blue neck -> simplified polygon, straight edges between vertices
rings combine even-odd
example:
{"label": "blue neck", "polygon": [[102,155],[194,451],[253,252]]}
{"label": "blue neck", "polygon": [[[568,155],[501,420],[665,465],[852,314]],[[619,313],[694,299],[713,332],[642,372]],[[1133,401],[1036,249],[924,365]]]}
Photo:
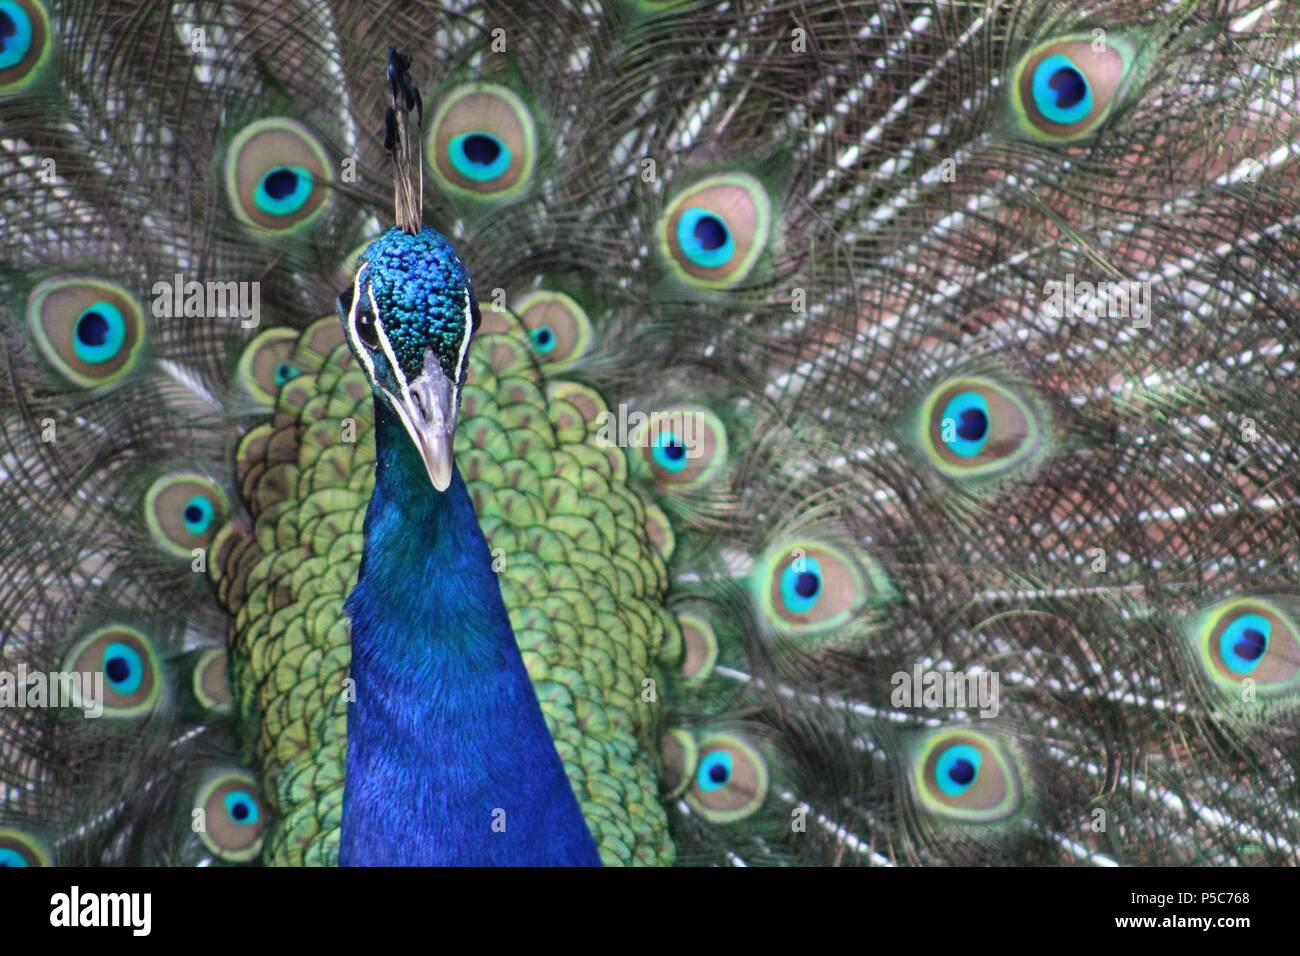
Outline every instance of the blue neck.
{"label": "blue neck", "polygon": [[352,664],[356,698],[348,707],[348,742],[340,860],[343,865],[599,865],[598,855],[547,728],[511,630],[488,549],[458,469],[445,493],[434,491],[409,436],[381,398],[376,400],[376,483],[365,521],[365,544],[359,579],[345,606],[351,620]]}

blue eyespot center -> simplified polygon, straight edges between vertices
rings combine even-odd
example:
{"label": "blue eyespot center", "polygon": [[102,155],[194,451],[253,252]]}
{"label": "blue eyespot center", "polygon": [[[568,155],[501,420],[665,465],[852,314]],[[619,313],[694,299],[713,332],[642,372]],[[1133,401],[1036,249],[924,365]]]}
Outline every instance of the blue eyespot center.
{"label": "blue eyespot center", "polygon": [[507,171],[512,161],[511,151],[502,140],[490,133],[480,131],[458,135],[449,144],[450,157],[454,169],[463,176],[475,182],[488,182],[499,177]]}
{"label": "blue eyespot center", "polygon": [[33,37],[33,29],[29,15],[22,7],[12,2],[5,2],[0,5],[0,69],[7,69],[16,65],[26,56],[30,49]]}
{"label": "blue eyespot center", "polygon": [[121,311],[111,302],[102,300],[93,304],[81,313],[75,324],[73,347],[77,358],[88,364],[99,364],[110,360],[118,354],[126,338],[126,323]]}
{"label": "blue eyespot center", "polygon": [[1072,67],[1058,69],[1049,80],[1049,86],[1057,93],[1056,106],[1061,109],[1067,110],[1075,106],[1088,95],[1088,85],[1082,74],[1076,69]]}
{"label": "blue eyespot center", "polygon": [[720,789],[730,781],[734,769],[732,754],[725,750],[715,750],[701,760],[697,773],[697,784],[702,792],[710,792]]}
{"label": "blue eyespot center", "polygon": [[652,452],[652,456],[656,464],[668,471],[676,473],[684,470],[687,465],[687,449],[679,437],[673,433],[666,430],[656,435]]}
{"label": "blue eyespot center", "polygon": [[10,867],[14,868],[29,867],[29,863],[25,857],[17,851],[11,848],[0,848],[0,867]]}
{"label": "blue eyespot center", "polygon": [[812,610],[819,600],[822,590],[822,570],[819,562],[816,558],[804,556],[793,561],[782,571],[781,584],[781,594],[783,603],[791,613],[806,613]]}
{"label": "blue eyespot center", "polygon": [[544,354],[552,352],[556,346],[556,337],[552,329],[546,326],[541,326],[531,330],[530,337],[538,351]]}
{"label": "blue eyespot center", "polygon": [[802,597],[807,598],[812,598],[820,588],[820,580],[818,576],[810,572],[805,571],[797,575],[795,586],[796,593]]}
{"label": "blue eyespot center", "polygon": [[297,377],[301,374],[299,369],[287,363],[282,362],[277,365],[275,373],[275,382],[277,386],[282,386],[291,380]]}
{"label": "blue eyespot center", "polygon": [[266,176],[264,183],[267,194],[275,200],[283,200],[297,189],[298,177],[294,172],[285,168],[277,168]]}
{"label": "blue eyespot center", "polygon": [[953,397],[946,405],[941,419],[941,437],[948,450],[961,457],[968,458],[977,456],[983,451],[990,434],[990,417],[987,401],[983,395],[975,391],[964,391]]}
{"label": "blue eyespot center", "polygon": [[722,247],[728,239],[728,232],[724,224],[717,218],[711,215],[704,215],[699,218],[695,225],[693,232],[701,247],[709,252]]}
{"label": "blue eyespot center", "polygon": [[735,255],[735,244],[729,228],[721,217],[709,210],[693,206],[684,210],[678,223],[677,238],[680,249],[693,264],[705,268],[716,268],[727,264]]}
{"label": "blue eyespot center", "polygon": [[290,215],[301,209],[309,200],[313,191],[312,173],[302,166],[277,166],[268,170],[263,176],[256,189],[254,199],[259,209],[271,215]]}
{"label": "blue eyespot center", "polygon": [[109,329],[108,322],[99,312],[88,311],[80,317],[77,325],[76,332],[79,341],[88,346],[100,346],[107,340]]}
{"label": "blue eyespot center", "polygon": [[1035,104],[1042,115],[1050,121],[1062,125],[1072,125],[1087,117],[1093,111],[1093,95],[1086,76],[1067,56],[1058,53],[1046,58],[1035,69],[1032,85],[1032,91]]}
{"label": "blue eyespot center", "polygon": [[1220,655],[1229,669],[1239,674],[1248,674],[1258,666],[1266,653],[1271,635],[1272,623],[1268,618],[1258,614],[1243,614],[1237,618],[1222,632],[1219,642]]}
{"label": "blue eyespot center", "polygon": [[978,776],[982,761],[982,755],[977,748],[968,744],[956,744],[946,749],[939,758],[935,766],[936,783],[943,794],[951,797],[960,796],[972,787]]}
{"label": "blue eyespot center", "polygon": [[260,816],[257,803],[251,794],[246,791],[238,790],[232,790],[223,796],[223,803],[231,819],[240,825],[249,826],[256,824]]}
{"label": "blue eyespot center", "polygon": [[986,414],[979,408],[969,408],[962,411],[960,415],[960,423],[957,428],[957,435],[965,441],[976,442],[982,439],[987,432],[988,420]]}
{"label": "blue eyespot center", "polygon": [[1243,658],[1249,660],[1256,660],[1263,655],[1266,645],[1266,637],[1261,631],[1251,628],[1242,631],[1242,636],[1234,646],[1234,650]]}
{"label": "blue eyespot center", "polygon": [[215,509],[210,501],[202,495],[195,495],[186,504],[182,511],[182,517],[187,531],[194,535],[202,535],[208,530],[215,515]]}
{"label": "blue eyespot center", "polygon": [[105,675],[115,692],[122,694],[132,694],[139,690],[143,681],[144,673],[143,661],[139,653],[129,645],[119,642],[112,642],[105,647],[103,668]]}
{"label": "blue eyespot center", "polygon": [[502,152],[501,142],[494,137],[481,134],[470,134],[464,142],[464,153],[471,161],[481,165],[490,165],[495,162]]}
{"label": "blue eyespot center", "polygon": [[949,779],[960,786],[965,786],[972,782],[975,776],[975,766],[968,760],[960,758],[954,761],[948,772]]}

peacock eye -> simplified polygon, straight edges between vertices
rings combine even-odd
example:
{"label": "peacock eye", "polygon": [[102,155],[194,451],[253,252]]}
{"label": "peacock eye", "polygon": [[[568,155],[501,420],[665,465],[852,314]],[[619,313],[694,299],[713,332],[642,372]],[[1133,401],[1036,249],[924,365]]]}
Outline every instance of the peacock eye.
{"label": "peacock eye", "polygon": [[226,497],[219,487],[200,475],[182,473],[163,476],[150,487],[145,499],[145,518],[156,543],[165,550],[181,557],[191,558],[193,549],[206,547],[226,513]]}
{"label": "peacock eye", "polygon": [[1300,633],[1291,615],[1279,602],[1262,598],[1243,598],[1220,603],[1202,613],[1191,633],[1203,668],[1215,683],[1230,694],[1238,694],[1248,679],[1261,697],[1293,693],[1300,685]]}
{"label": "peacock eye", "polygon": [[279,328],[263,331],[250,342],[241,355],[237,372],[238,379],[245,390],[263,404],[274,405],[281,387],[300,374],[300,370],[288,361],[298,343],[299,333],[293,329]]}
{"label": "peacock eye", "polygon": [[535,352],[540,360],[553,370],[566,369],[581,360],[593,342],[591,323],[584,309],[570,296],[557,292],[538,290],[526,294],[514,303],[514,308],[529,336]]}
{"label": "peacock eye", "polygon": [[226,186],[233,212],[243,223],[261,232],[288,233],[300,229],[313,220],[324,206],[328,185],[331,181],[330,166],[321,143],[304,125],[290,118],[276,117],[250,123],[235,136],[228,149],[225,164]]}
{"label": "peacock eye", "polygon": [[200,789],[195,801],[195,809],[202,811],[206,826],[199,834],[207,848],[224,860],[243,862],[255,858],[260,851],[265,823],[264,807],[254,779],[247,773],[240,771],[230,771],[217,776]]}
{"label": "peacock eye", "polygon": [[532,116],[524,102],[512,91],[500,85],[485,83],[468,83],[451,90],[442,99],[435,113],[428,141],[430,159],[435,180],[443,191],[455,195],[492,200],[513,197],[528,187],[536,159],[536,131]]}
{"label": "peacock eye", "polygon": [[1080,35],[1058,38],[1037,46],[1024,56],[1014,71],[1011,86],[1012,104],[1021,130],[1037,140],[1051,142],[1071,142],[1085,138],[1097,129],[1113,109],[1119,91],[1134,60],[1134,48],[1124,39],[1103,40],[1100,36]]}
{"label": "peacock eye", "polygon": [[556,339],[554,329],[548,326],[540,326],[530,330],[530,338],[539,353],[545,355],[554,351]]}
{"label": "peacock eye", "polygon": [[750,816],[762,806],[768,791],[768,772],[766,762],[758,750],[743,738],[731,733],[713,733],[699,740],[697,763],[686,798],[691,807],[711,822],[721,823],[734,822]]}
{"label": "peacock eye", "polygon": [[792,613],[805,613],[815,607],[822,592],[822,578],[821,565],[816,557],[806,558],[801,569],[796,562],[791,562],[782,573],[781,584],[781,600]]}
{"label": "peacock eye", "polygon": [[126,626],[109,626],[98,630],[76,643],[66,656],[65,668],[70,672],[103,675],[103,708],[105,717],[135,717],[151,711],[161,697],[162,681],[157,657],[150,640],[142,631]]}
{"label": "peacock eye", "polygon": [[1012,758],[997,739],[983,733],[964,730],[940,730],[925,738],[914,755],[914,788],[923,806],[936,816],[968,822],[994,822],[1014,813],[1021,803],[1020,779]]}
{"label": "peacock eye", "polygon": [[144,666],[140,653],[125,643],[115,642],[105,646],[103,660],[103,673],[114,691],[120,694],[131,694],[139,688],[144,676]]}
{"label": "peacock eye", "polygon": [[260,811],[254,795],[244,790],[230,790],[223,796],[223,802],[228,818],[237,826],[255,826],[260,818]]}
{"label": "peacock eye", "polygon": [[641,467],[661,490],[677,492],[697,490],[709,484],[725,470],[728,459],[727,432],[717,414],[696,406],[681,405],[667,407],[650,415],[645,425],[638,426],[629,437],[629,442],[639,449],[638,459]]}
{"label": "peacock eye", "polygon": [[92,304],[77,317],[74,330],[74,348],[78,357],[88,364],[99,364],[109,360],[117,354],[125,340],[125,322],[121,310],[111,302],[103,300]]}
{"label": "peacock eye", "polygon": [[276,365],[274,379],[276,386],[282,386],[293,379],[299,376],[300,372],[297,368],[286,362],[281,362]]}
{"label": "peacock eye", "polygon": [[988,478],[1009,472],[1028,461],[1042,446],[1041,416],[1027,398],[991,379],[962,377],[948,380],[933,391],[922,404],[920,443],[931,461],[941,472],[956,478]]}
{"label": "peacock eye", "polygon": [[48,18],[42,6],[35,0],[1,0],[0,5],[0,94],[19,91],[29,85],[35,78],[37,70],[48,58],[51,47]]}
{"label": "peacock eye", "polygon": [[731,781],[735,762],[730,751],[725,749],[718,749],[711,752],[699,762],[696,779],[696,785],[702,793],[711,793],[724,787]]}
{"label": "peacock eye", "polygon": [[772,223],[771,200],[760,182],[746,173],[710,176],[686,189],[669,204],[660,226],[660,246],[667,262],[682,281],[702,288],[723,289],[736,285],[747,276],[767,246]]}
{"label": "peacock eye", "polygon": [[373,315],[368,305],[364,304],[358,307],[355,323],[357,334],[361,341],[371,350],[377,350],[379,346],[378,328]]}
{"label": "peacock eye", "polygon": [[787,635],[816,634],[835,631],[857,615],[873,597],[884,593],[887,583],[879,570],[840,547],[813,539],[794,539],[771,549],[755,563],[752,584],[758,608],[768,627]]}
{"label": "peacock eye", "polygon": [[15,828],[0,828],[0,868],[17,868],[42,867],[51,865],[52,859],[51,854],[44,844],[33,836]]}
{"label": "peacock eye", "polygon": [[117,284],[90,278],[57,278],[40,283],[32,292],[28,304],[28,324],[42,352],[67,378],[81,385],[92,386],[107,385],[124,377],[136,365],[145,337],[143,315],[136,300]]}

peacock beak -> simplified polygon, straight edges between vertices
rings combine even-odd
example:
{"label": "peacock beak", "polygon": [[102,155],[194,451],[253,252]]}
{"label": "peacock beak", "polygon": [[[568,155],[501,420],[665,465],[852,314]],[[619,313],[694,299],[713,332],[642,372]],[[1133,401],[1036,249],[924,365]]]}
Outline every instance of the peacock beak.
{"label": "peacock beak", "polygon": [[385,393],[424,462],[431,483],[438,492],[445,491],[450,485],[453,467],[453,440],[457,414],[457,388],[446,375],[433,351],[426,349],[422,373],[404,389],[405,394],[399,398],[386,389]]}

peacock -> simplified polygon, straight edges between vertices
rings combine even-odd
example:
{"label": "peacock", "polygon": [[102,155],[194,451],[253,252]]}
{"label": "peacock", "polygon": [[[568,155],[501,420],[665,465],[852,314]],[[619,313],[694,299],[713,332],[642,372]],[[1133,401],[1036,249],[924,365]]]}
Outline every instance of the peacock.
{"label": "peacock", "polygon": [[570,0],[353,3],[337,0],[0,0],[0,865],[1295,865],[1300,834],[1300,10],[1283,0]]}

